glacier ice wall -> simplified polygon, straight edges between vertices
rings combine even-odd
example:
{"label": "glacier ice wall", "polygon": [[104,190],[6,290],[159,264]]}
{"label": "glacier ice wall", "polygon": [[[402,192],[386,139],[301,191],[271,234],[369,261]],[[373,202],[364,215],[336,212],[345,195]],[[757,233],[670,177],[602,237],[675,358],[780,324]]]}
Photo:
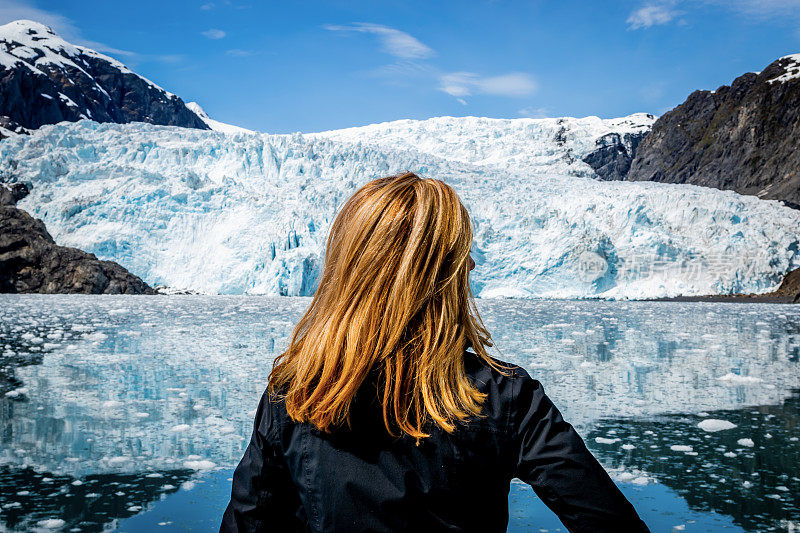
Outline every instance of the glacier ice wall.
{"label": "glacier ice wall", "polygon": [[587,119],[504,120],[447,118],[382,124],[347,130],[304,135],[232,134],[139,124],[99,124],[89,121],[45,126],[30,136],[0,141],[0,179],[32,182],[32,194],[19,205],[43,219],[58,244],[74,246],[120,263],[150,283],[211,293],[305,295],[313,293],[321,265],[327,233],[339,207],[357,187],[371,179],[409,169],[453,184],[468,207],[475,226],[473,285],[477,296],[646,298],[676,295],[766,291],[776,285],[787,270],[800,266],[800,213],[774,202],[696,186],[596,181],[580,158],[593,148],[597,136],[643,126],[644,116],[613,120]]}
{"label": "glacier ice wall", "polygon": [[596,178],[594,170],[581,160],[598,147],[598,141],[607,134],[647,133],[657,118],[652,114],[637,113],[626,117],[605,120],[597,117],[529,119],[499,119],[480,117],[438,117],[425,120],[402,120],[306,135],[315,138],[326,138],[350,142],[363,142],[389,150],[400,148],[409,149],[453,161],[470,163],[530,174],[562,174]]}

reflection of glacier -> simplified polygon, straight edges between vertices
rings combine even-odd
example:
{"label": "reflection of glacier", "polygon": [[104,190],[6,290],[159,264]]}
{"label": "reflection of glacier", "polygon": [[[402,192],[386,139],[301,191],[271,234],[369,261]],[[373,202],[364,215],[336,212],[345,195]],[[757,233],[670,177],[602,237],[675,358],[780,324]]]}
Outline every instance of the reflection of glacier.
{"label": "reflection of glacier", "polygon": [[[226,134],[140,124],[98,124],[87,121],[43,127],[37,133],[0,142],[0,178],[32,181],[33,193],[21,205],[43,219],[56,240],[118,261],[151,283],[210,292],[309,295],[315,288],[327,233],[337,209],[356,187],[373,178],[408,169],[454,184],[470,210],[476,223],[474,289],[479,296],[649,297],[685,294],[764,291],[780,282],[782,274],[800,264],[798,228],[800,213],[770,202],[712,189],[651,183],[599,182],[583,159],[603,136],[645,130],[653,117],[636,115],[616,120],[584,119],[496,120],[467,117],[397,122],[309,135]],[[606,268],[586,274],[587,258],[600,261]]]}
{"label": "reflection of glacier", "polygon": [[[38,334],[46,336],[49,323],[60,331],[65,317],[75,319],[81,336],[55,340],[40,364],[16,368],[28,401],[2,398],[0,462],[12,466],[31,466],[38,470],[82,476],[95,473],[207,468],[234,465],[252,428],[252,415],[273,359],[280,351],[308,299],[241,297],[154,297],[4,296],[0,298],[2,319],[39,324]],[[501,350],[500,356],[523,366],[542,381],[567,418],[586,431],[602,417],[694,412],[747,405],[778,404],[799,384],[800,308],[785,306],[713,304],[566,302],[557,306],[541,301],[484,300],[479,304]],[[730,373],[762,380],[745,385],[718,378]]]}

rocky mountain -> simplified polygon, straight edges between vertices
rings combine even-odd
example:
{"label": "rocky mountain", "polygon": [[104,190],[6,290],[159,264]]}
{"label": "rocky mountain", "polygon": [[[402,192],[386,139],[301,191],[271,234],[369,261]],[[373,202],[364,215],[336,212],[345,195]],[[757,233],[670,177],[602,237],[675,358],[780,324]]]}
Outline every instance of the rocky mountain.
{"label": "rocky mountain", "polygon": [[47,124],[84,119],[117,123],[144,122],[161,125],[170,125],[201,129],[210,129],[206,123],[184,104],[180,98],[130,70],[118,61],[88,48],[68,43],[45,25],[27,20],[18,20],[0,27],[0,138],[16,133],[23,133]]}
{"label": "rocky mountain", "polygon": [[57,245],[46,229],[44,223],[14,205],[28,194],[27,186],[21,183],[9,185],[0,184],[0,293],[74,293],[97,294],[154,294],[153,289],[115,262],[98,260],[95,255],[72,248]]}
{"label": "rocky mountain", "polygon": [[779,58],[759,73],[748,73],[736,78],[730,86],[723,86],[714,91],[694,91],[683,104],[660,117],[638,147],[625,179],[632,181],[651,181],[692,184],[730,190],[767,199],[783,200],[789,206],[800,208],[800,53]]}
{"label": "rocky mountain", "polygon": [[[586,163],[594,170],[598,178],[604,180],[622,180],[627,176],[639,145],[649,132],[649,128],[643,128],[642,130],[623,133],[609,133],[595,140],[596,148],[582,159]],[[646,115],[650,117],[654,119],[654,115]]]}

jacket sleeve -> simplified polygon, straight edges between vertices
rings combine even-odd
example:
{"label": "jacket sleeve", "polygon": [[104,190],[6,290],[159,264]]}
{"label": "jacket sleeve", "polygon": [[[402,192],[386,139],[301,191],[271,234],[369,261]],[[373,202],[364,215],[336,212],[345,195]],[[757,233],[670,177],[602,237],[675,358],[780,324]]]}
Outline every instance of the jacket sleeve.
{"label": "jacket sleeve", "polygon": [[525,370],[518,369],[515,400],[512,409],[514,444],[518,452],[515,476],[532,486],[535,492],[558,517],[571,533],[588,532],[594,533],[609,532],[650,532],[647,527],[604,469],[586,447],[583,441],[573,427],[563,419],[559,411],[545,394],[541,384],[529,376]]}
{"label": "jacket sleeve", "polygon": [[233,475],[231,498],[223,516],[220,532],[294,531],[296,527],[296,513],[300,504],[296,488],[289,473],[279,442],[279,425],[275,419],[274,406],[270,399],[269,393],[265,392],[262,396],[256,414],[253,432],[248,446]]}

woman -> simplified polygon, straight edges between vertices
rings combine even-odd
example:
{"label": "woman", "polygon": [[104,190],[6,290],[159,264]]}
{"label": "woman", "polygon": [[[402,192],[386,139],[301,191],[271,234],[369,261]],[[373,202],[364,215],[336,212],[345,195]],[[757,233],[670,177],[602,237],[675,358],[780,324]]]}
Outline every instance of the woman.
{"label": "woman", "polygon": [[290,346],[276,361],[259,406],[251,440],[234,474],[231,497],[220,531],[392,531],[505,531],[508,523],[508,495],[512,477],[528,482],[570,531],[601,532],[649,531],[633,508],[544,393],[542,385],[521,368],[491,358],[485,349],[493,344],[480,319],[469,288],[472,233],[469,215],[454,191],[443,182],[406,173],[369,182],[351,197],[335,220],[328,239],[324,269],[316,294],[294,331]]}

